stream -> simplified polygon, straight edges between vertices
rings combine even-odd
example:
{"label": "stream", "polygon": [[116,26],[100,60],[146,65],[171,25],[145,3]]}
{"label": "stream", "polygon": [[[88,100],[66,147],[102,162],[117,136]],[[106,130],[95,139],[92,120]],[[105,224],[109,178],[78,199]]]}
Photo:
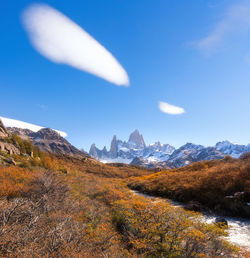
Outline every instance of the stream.
{"label": "stream", "polygon": [[[202,217],[202,221],[203,221],[210,224],[215,222],[216,217],[217,218],[224,218],[227,220],[228,224],[228,230],[227,228],[228,236],[224,238],[231,243],[244,248],[250,251],[250,220],[248,219],[232,217],[225,216],[225,217],[214,215],[209,215],[203,214]],[[160,201],[168,202],[175,207],[184,207],[182,203],[174,201],[171,200],[166,198],[158,197],[151,196],[147,194],[141,193],[137,191],[131,190],[133,194],[145,197],[146,198],[150,199],[153,201],[157,201],[162,200]]]}

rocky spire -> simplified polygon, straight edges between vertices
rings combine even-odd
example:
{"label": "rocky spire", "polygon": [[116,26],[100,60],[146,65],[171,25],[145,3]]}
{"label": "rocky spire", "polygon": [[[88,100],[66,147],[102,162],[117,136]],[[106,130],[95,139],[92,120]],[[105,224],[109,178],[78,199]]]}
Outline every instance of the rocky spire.
{"label": "rocky spire", "polygon": [[110,152],[111,158],[116,158],[117,156],[118,148],[116,135],[114,135],[112,141],[111,140]]}
{"label": "rocky spire", "polygon": [[97,149],[95,145],[96,144],[92,144],[89,151],[89,155],[92,157],[97,158],[98,156]]}
{"label": "rocky spire", "polygon": [[136,148],[145,148],[146,145],[145,144],[143,137],[139,132],[137,129],[135,131],[131,133],[129,139],[128,143]]}
{"label": "rocky spire", "polygon": [[105,145],[102,151],[102,155],[105,157],[109,156],[108,155],[108,152],[106,147]]}

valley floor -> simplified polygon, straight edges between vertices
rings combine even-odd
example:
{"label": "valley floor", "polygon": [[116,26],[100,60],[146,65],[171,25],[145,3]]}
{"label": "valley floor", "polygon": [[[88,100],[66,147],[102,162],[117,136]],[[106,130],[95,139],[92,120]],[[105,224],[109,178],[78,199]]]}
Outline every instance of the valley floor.
{"label": "valley floor", "polygon": [[15,156],[17,166],[1,166],[0,171],[0,257],[9,257],[177,257],[248,257],[240,249],[223,239],[228,234],[224,228],[201,222],[199,214],[179,208],[175,208],[170,203],[155,202],[143,197],[134,195],[127,186],[129,178],[151,175],[153,171],[126,165],[107,165],[90,158],[77,159],[64,156],[56,156],[44,154],[37,158],[28,158],[24,156]]}

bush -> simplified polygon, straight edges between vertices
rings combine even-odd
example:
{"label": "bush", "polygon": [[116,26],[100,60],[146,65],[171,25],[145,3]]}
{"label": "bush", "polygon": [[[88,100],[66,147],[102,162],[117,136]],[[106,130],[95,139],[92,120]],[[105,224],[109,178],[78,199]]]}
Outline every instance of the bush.
{"label": "bush", "polygon": [[132,188],[147,193],[161,196],[184,202],[197,201],[201,203],[206,207],[212,208],[216,206],[226,210],[234,215],[245,216],[249,216],[244,209],[231,209],[229,205],[225,206],[225,197],[228,196],[233,195],[237,192],[242,192],[246,193],[249,192],[250,186],[250,162],[244,155],[243,158],[239,159],[226,158],[222,160],[200,162],[178,169],[169,170],[160,172],[151,175],[130,179],[128,185]]}

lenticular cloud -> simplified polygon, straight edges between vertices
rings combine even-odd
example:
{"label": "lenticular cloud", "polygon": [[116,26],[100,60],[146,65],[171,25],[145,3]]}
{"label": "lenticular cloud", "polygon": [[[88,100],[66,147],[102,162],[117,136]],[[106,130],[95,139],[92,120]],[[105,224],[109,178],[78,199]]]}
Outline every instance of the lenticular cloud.
{"label": "lenticular cloud", "polygon": [[107,50],[92,37],[83,29],[60,12],[47,5],[41,4],[33,4],[24,11],[22,16],[22,20],[31,42],[35,49],[41,54],[54,62],[66,64],[81,70],[91,73],[117,85],[122,86],[120,85],[129,86],[129,79],[127,73],[119,63],[108,50]]}
{"label": "lenticular cloud", "polygon": [[165,102],[159,102],[159,109],[163,112],[169,114],[176,115],[184,113],[186,111],[181,107],[175,106],[167,103]]}

